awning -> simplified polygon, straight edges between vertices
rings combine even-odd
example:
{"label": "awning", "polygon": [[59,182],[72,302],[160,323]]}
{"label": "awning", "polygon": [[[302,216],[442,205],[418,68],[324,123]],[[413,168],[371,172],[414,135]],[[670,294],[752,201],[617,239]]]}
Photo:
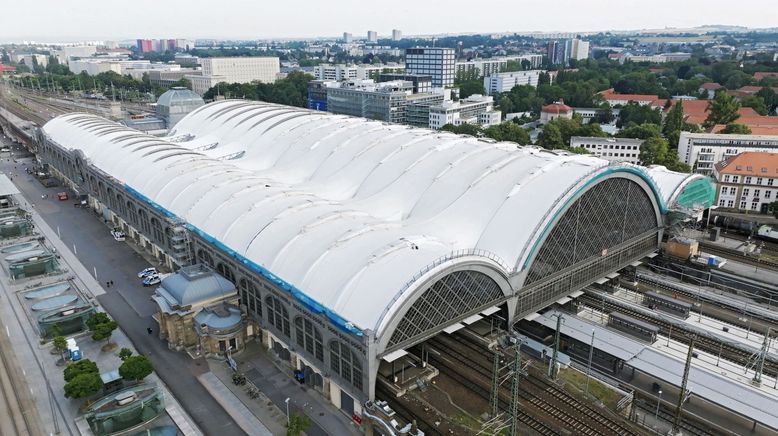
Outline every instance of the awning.
{"label": "awning", "polygon": [[630,266],[636,267],[642,264],[642,262],[640,261],[636,261],[632,263],[631,262]]}
{"label": "awning", "polygon": [[609,280],[610,279],[604,277],[602,278],[598,279],[594,282],[597,284],[602,285],[608,282]]}
{"label": "awning", "polygon": [[584,294],[584,292],[580,290],[569,295],[569,297],[574,298],[576,298]]}
{"label": "awning", "polygon": [[651,259],[659,255],[657,254],[659,253],[653,252],[655,253],[652,253],[646,256],[647,258]]}
{"label": "awning", "polygon": [[18,190],[11,180],[4,174],[0,173],[0,196],[5,196],[10,195],[19,194]]}
{"label": "awning", "polygon": [[456,323],[448,327],[443,330],[445,333],[450,334],[465,327],[464,325],[460,323]]}
{"label": "awning", "polygon": [[571,298],[567,297],[563,297],[558,300],[555,302],[561,305],[566,304],[566,303],[571,301]]}
{"label": "awning", "polygon": [[463,324],[468,325],[473,323],[483,318],[481,315],[477,314],[475,314],[461,321]]}
{"label": "awning", "polygon": [[522,319],[529,321],[532,321],[542,316],[538,313],[536,312],[532,312],[534,313],[529,314]]}
{"label": "awning", "polygon": [[383,361],[384,360],[391,363],[392,362],[408,354],[408,352],[404,350],[401,349],[388,354],[383,357]]}
{"label": "awning", "polygon": [[499,311],[500,310],[498,306],[493,306],[491,307],[486,309],[480,312],[481,315],[486,316],[490,315]]}

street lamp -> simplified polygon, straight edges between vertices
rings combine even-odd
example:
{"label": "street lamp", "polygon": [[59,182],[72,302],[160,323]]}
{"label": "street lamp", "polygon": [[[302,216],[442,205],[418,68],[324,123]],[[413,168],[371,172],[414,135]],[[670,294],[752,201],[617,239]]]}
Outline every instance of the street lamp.
{"label": "street lamp", "polygon": [[655,422],[658,429],[658,417],[659,409],[661,402],[662,393],[663,393],[661,389],[657,391],[659,396],[658,400],[655,415]]}
{"label": "street lamp", "polygon": [[[290,420],[289,407],[289,403],[290,399],[288,396],[285,400],[286,405],[287,419],[287,427],[291,426],[290,425]],[[661,394],[661,391],[660,392]]]}

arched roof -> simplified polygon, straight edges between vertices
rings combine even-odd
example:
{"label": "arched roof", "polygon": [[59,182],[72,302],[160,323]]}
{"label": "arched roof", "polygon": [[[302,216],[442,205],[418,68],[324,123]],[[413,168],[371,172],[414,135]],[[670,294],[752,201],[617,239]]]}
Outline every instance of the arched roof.
{"label": "arched roof", "polygon": [[129,136],[128,129],[103,129],[116,124],[92,115],[77,114],[63,115],[47,123],[43,131],[62,147],[81,149],[91,163],[125,184],[130,192],[187,221],[195,231],[248,264],[256,265],[304,302],[362,329],[376,329],[389,307],[398,307],[398,291],[408,289],[407,281],[441,259],[463,253],[490,258],[507,276],[521,266],[543,227],[577,190],[605,172],[629,171],[648,181],[660,206],[666,200],[643,168],[613,164],[592,156],[563,153],[447,133],[258,102],[227,100],[200,107],[179,122],[175,135],[187,135],[187,141],[176,143],[138,133]]}

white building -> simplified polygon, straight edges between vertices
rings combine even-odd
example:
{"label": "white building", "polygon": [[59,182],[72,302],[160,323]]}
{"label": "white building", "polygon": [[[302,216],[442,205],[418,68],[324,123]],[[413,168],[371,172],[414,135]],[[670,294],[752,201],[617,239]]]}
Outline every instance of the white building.
{"label": "white building", "polygon": [[474,75],[478,77],[483,77],[502,72],[507,68],[509,61],[521,62],[525,61],[529,62],[531,68],[539,68],[542,63],[542,55],[521,55],[519,56],[511,56],[499,57],[476,59],[468,61],[457,61],[455,65],[455,71],[457,75],[463,74]]}
{"label": "white building", "polygon": [[778,153],[750,152],[745,152],[717,163],[714,167],[713,176],[717,183],[717,196],[716,203],[719,207],[764,213],[768,212],[769,204],[778,199]]}
{"label": "white building", "polygon": [[628,53],[624,56],[624,60],[635,62],[665,63],[668,62],[682,62],[691,59],[691,53],[669,53],[650,55],[633,55]]}
{"label": "white building", "polygon": [[372,43],[376,43],[378,40],[378,35],[376,31],[368,31],[367,34],[367,42]]}
{"label": "white building", "polygon": [[640,164],[640,148],[643,141],[638,139],[624,138],[580,137],[575,136],[570,138],[570,147],[575,148],[580,147],[586,150],[593,155],[612,162]]}
{"label": "white building", "polygon": [[402,31],[398,29],[393,29],[392,32],[392,40],[394,41],[398,41],[402,39]]}
{"label": "white building", "polygon": [[694,171],[701,174],[712,175],[715,164],[726,159],[746,151],[778,153],[778,135],[759,135],[725,134],[697,133],[681,132],[678,147],[678,154],[679,160],[693,167]]}
{"label": "white building", "polygon": [[71,59],[68,65],[70,71],[75,74],[80,74],[81,72],[85,72],[91,76],[110,71],[120,74],[122,73],[121,61],[113,59],[112,60],[104,59],[86,58],[88,59]]}
{"label": "white building", "polygon": [[45,68],[48,64],[49,56],[42,54],[20,53],[13,53],[10,57],[13,62],[22,63],[28,67],[32,68],[35,63],[40,66]]}
{"label": "white building", "polygon": [[589,42],[587,41],[576,39],[568,40],[566,44],[567,55],[568,59],[574,59],[579,60],[588,59],[589,55]]}
{"label": "white building", "polygon": [[349,65],[339,64],[335,65],[327,64],[321,64],[313,67],[313,75],[318,80],[330,80],[337,81],[356,80],[377,79],[382,72],[394,72],[398,73],[405,69],[403,66],[395,64],[381,65]]}
{"label": "white building", "polygon": [[353,41],[353,34],[348,32],[344,32],[343,35],[343,39],[344,43],[349,44]]}
{"label": "white building", "polygon": [[256,81],[267,83],[274,83],[280,70],[279,57],[223,57],[221,58],[202,58],[200,62],[202,66],[202,76],[186,76],[192,83],[192,90],[202,95],[210,88],[221,82],[232,83],[250,83]]}
{"label": "white building", "polygon": [[464,124],[477,124],[485,126],[499,124],[501,121],[501,112],[494,110],[493,106],[494,102],[492,96],[485,96],[478,94],[474,94],[464,99],[454,102],[448,101],[438,105],[429,106],[429,127],[435,129],[439,129],[447,124],[459,125]]}
{"label": "white building", "polygon": [[453,86],[455,77],[455,51],[451,48],[435,48],[427,47],[425,48],[414,48],[406,49],[405,54],[405,60],[406,72],[409,74],[427,75],[432,77],[432,83],[434,87],[449,87]]}
{"label": "white building", "polygon": [[92,45],[84,45],[80,46],[65,46],[58,50],[53,52],[54,56],[56,56],[60,64],[68,64],[72,58],[88,58],[94,56],[97,50],[97,47]]}
{"label": "white building", "polygon": [[539,76],[545,71],[539,70],[529,70],[525,71],[521,71],[501,73],[492,74],[484,78],[484,88],[489,96],[496,93],[509,92],[513,87],[521,85],[538,86]]}

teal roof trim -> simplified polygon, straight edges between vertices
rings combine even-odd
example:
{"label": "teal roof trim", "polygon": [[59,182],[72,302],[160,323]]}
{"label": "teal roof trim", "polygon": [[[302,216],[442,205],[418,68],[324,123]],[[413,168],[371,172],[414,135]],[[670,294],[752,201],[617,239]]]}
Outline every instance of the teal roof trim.
{"label": "teal roof trim", "polygon": [[571,195],[567,200],[562,207],[557,210],[536,239],[530,251],[523,264],[522,269],[528,268],[530,262],[533,258],[540,242],[555,224],[560,215],[590,186],[606,176],[617,173],[629,173],[638,176],[649,185],[662,215],[666,214],[668,210],[660,191],[653,179],[646,173],[638,168],[627,166],[621,167],[608,167],[603,171],[590,178]]}

